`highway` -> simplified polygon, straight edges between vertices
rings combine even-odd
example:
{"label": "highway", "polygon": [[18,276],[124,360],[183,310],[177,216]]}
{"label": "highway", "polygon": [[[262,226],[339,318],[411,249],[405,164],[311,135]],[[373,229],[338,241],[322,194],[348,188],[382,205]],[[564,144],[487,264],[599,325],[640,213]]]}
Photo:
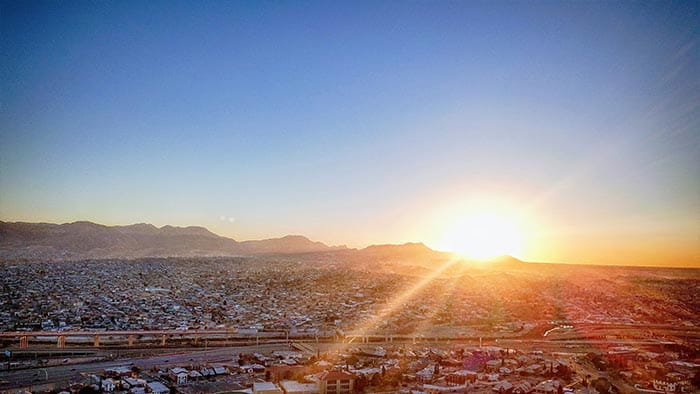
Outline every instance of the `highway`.
{"label": "highway", "polygon": [[562,329],[550,324],[523,333],[478,333],[467,335],[429,335],[411,334],[403,335],[354,332],[338,333],[329,332],[315,333],[280,331],[258,332],[245,332],[235,329],[189,330],[112,331],[22,331],[0,332],[0,338],[8,348],[30,349],[34,347],[52,345],[59,348],[102,348],[106,347],[135,349],[143,347],[196,346],[242,346],[253,343],[258,344],[275,341],[291,341],[335,342],[339,337],[356,342],[450,341],[465,341],[502,339],[536,339],[545,334],[556,334],[554,339],[587,340],[605,339],[609,335],[645,339],[652,337],[675,337],[696,340],[700,339],[700,327],[680,327],[676,325],[660,324],[639,325],[635,324],[611,324],[570,322],[571,329]]}
{"label": "highway", "polygon": [[[0,372],[0,390],[14,389],[60,382],[64,383],[81,378],[81,374],[96,374],[109,367],[136,365],[143,370],[148,370],[156,366],[163,368],[230,361],[239,353],[264,352],[289,349],[289,345],[285,343],[270,343],[258,345],[225,347],[218,347],[206,350],[173,349],[168,353],[136,358],[129,358],[80,364],[71,364],[42,368],[25,369]],[[646,346],[653,345],[672,345],[672,342],[653,340],[554,340],[542,338],[538,340],[524,339],[507,339],[502,338],[492,341],[494,345],[518,347],[526,346],[553,347],[570,350],[571,347],[586,347],[595,346],[626,345]],[[331,349],[335,346],[387,346],[413,343],[407,340],[397,340],[389,342],[377,342],[345,344],[322,342],[317,345],[324,351]],[[454,343],[453,341],[424,341],[423,346]],[[165,349],[153,349],[162,351]],[[465,341],[470,342],[479,343],[474,341]]]}
{"label": "highway", "polygon": [[81,378],[81,374],[93,374],[101,372],[104,368],[135,365],[143,370],[147,370],[156,366],[164,368],[193,364],[216,363],[232,360],[238,353],[263,352],[269,352],[277,350],[289,350],[288,344],[266,344],[265,345],[218,348],[204,351],[200,350],[180,353],[166,354],[142,358],[124,359],[82,364],[74,364],[42,368],[26,369],[0,372],[0,390],[7,390],[15,388],[23,388],[32,385],[36,386],[53,383],[66,382]]}

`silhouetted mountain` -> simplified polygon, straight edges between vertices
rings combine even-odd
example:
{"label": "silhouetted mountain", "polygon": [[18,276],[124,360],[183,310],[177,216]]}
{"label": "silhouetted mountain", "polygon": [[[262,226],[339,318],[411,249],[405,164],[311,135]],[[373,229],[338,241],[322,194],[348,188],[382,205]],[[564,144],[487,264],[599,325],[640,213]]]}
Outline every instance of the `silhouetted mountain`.
{"label": "silhouetted mountain", "polygon": [[380,258],[394,259],[398,259],[406,257],[415,258],[419,257],[440,258],[445,258],[452,255],[448,253],[436,251],[428,247],[422,243],[406,243],[404,244],[395,244],[373,245],[367,247],[359,251],[362,255]]}
{"label": "silhouetted mountain", "polygon": [[332,250],[345,249],[345,246],[334,246],[330,247],[320,242],[314,242],[303,236],[299,235],[289,235],[284,237],[271,239],[244,241],[239,243],[240,250],[245,253],[256,254],[264,253],[268,254],[275,253],[307,253]]}
{"label": "silhouetted mountain", "polygon": [[384,269],[395,269],[399,267],[402,270],[409,267],[414,271],[416,267],[422,267],[423,269],[432,270],[444,263],[446,261],[454,258],[453,254],[434,250],[422,243],[406,243],[404,244],[396,244],[374,245],[359,250],[351,256],[351,260],[361,265],[365,264],[367,269],[373,269],[381,267]]}
{"label": "silhouetted mountain", "polygon": [[239,255],[304,253],[334,250],[338,249],[300,236],[289,236],[281,238],[239,242],[229,238],[219,236],[202,227],[191,226],[187,227],[164,226],[160,228],[145,223],[123,226],[107,226],[84,221],[62,224],[62,225],[45,223],[0,222],[0,257],[53,258],[73,259],[90,258],[111,258],[122,257],[129,258],[153,256],[228,256]]}
{"label": "silhouetted mountain", "polygon": [[306,259],[314,261],[343,261],[370,269],[409,271],[414,274],[423,270],[431,271],[448,262],[454,263],[457,259],[466,267],[500,269],[508,270],[522,267],[524,263],[510,256],[503,256],[480,262],[472,262],[460,258],[451,253],[436,251],[421,243],[373,245],[362,249],[349,249],[344,246],[328,246],[320,242],[314,242],[301,235],[291,235],[279,238],[238,242],[230,238],[220,236],[203,227],[178,227],[167,225],[159,228],[151,224],[142,223],[122,226],[107,226],[85,221],[62,224],[11,222],[0,222],[0,258],[63,259],[167,257],[222,256],[238,256],[267,254],[284,255],[295,254],[294,259]]}
{"label": "silhouetted mountain", "polygon": [[424,271],[429,272],[439,269],[444,270],[444,274],[448,276],[462,276],[466,270],[510,270],[527,268],[527,264],[511,256],[504,255],[485,260],[471,260],[452,253],[433,250],[422,243],[408,243],[396,245],[373,245],[358,251],[352,260],[367,269],[374,270],[388,271],[396,273],[411,274],[419,274]]}
{"label": "silhouetted mountain", "polygon": [[498,268],[509,269],[523,267],[524,262],[514,257],[507,255],[502,255],[485,260],[482,264],[489,266],[491,268]]}

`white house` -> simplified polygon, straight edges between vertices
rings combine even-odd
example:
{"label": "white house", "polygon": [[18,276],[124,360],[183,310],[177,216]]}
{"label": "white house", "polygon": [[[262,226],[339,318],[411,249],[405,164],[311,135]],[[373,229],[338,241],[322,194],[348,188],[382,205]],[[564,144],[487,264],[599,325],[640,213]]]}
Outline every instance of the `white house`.
{"label": "white house", "polygon": [[156,381],[155,381],[147,383],[147,385],[148,391],[153,394],[168,394],[170,393],[170,389],[168,388],[160,382]]}
{"label": "white house", "polygon": [[253,394],[281,394],[284,392],[277,385],[271,382],[255,382],[253,385]]}
{"label": "white house", "polygon": [[101,385],[102,391],[110,392],[114,391],[116,384],[116,382],[110,378],[102,380]]}
{"label": "white house", "polygon": [[189,378],[193,380],[196,379],[198,379],[202,377],[202,374],[199,372],[195,370],[193,370],[189,372]]}
{"label": "white house", "polygon": [[280,382],[281,389],[282,388],[286,394],[319,394],[319,388],[317,383],[300,383],[296,381],[290,380],[284,380]]}
{"label": "white house", "polygon": [[173,380],[178,385],[182,385],[187,383],[188,379],[188,371],[183,368],[178,367],[170,369],[170,375],[169,373],[171,380]]}
{"label": "white house", "polygon": [[214,367],[213,369],[215,374],[218,375],[224,375],[229,373],[227,369],[224,367],[220,366],[218,367]]}

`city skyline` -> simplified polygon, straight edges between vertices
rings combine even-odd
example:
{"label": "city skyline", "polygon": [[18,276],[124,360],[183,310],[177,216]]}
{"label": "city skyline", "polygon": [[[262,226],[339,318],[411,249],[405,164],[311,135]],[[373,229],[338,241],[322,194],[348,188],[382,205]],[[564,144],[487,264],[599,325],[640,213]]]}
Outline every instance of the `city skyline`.
{"label": "city skyline", "polygon": [[[2,5],[2,106],[0,112],[0,220],[61,223],[84,220],[110,225],[146,222],[156,225],[203,226],[220,235],[241,240],[300,234],[325,243],[362,247],[372,244],[422,242],[433,248],[482,256],[501,251],[527,261],[607,264],[700,266],[700,117],[698,3],[444,3],[437,6],[421,3],[306,4],[303,8],[281,3],[128,3],[7,3]],[[492,234],[477,242],[489,250],[474,250],[474,241],[490,225]]]}

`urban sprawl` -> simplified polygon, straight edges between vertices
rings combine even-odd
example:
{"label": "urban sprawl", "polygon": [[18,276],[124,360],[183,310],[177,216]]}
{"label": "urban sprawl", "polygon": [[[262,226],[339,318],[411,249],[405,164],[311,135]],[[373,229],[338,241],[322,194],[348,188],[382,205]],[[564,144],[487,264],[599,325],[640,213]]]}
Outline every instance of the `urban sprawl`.
{"label": "urban sprawl", "polygon": [[[397,262],[378,264],[338,261],[329,256],[283,257],[187,258],[75,261],[4,261],[0,305],[0,331],[14,335],[2,337],[5,358],[0,375],[0,390],[41,392],[188,393],[242,392],[251,393],[634,393],[697,392],[700,375],[700,300],[700,278],[695,270],[594,267],[562,269],[547,266],[494,269],[474,269],[457,266],[438,272]],[[153,340],[126,344],[126,338],[104,336],[93,344],[89,333],[120,332],[152,332]],[[17,338],[41,331],[21,348]],[[207,338],[205,333],[216,330],[232,334]],[[71,349],[89,349],[86,354],[67,356]],[[183,333],[179,335],[158,336],[158,330]]]}

